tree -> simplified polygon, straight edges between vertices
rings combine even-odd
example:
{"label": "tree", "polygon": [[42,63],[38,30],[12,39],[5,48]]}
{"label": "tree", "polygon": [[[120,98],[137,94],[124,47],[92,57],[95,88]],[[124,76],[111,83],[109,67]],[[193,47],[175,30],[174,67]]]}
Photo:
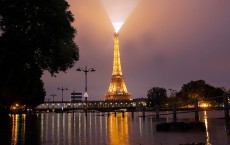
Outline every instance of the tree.
{"label": "tree", "polygon": [[[208,84],[203,80],[199,80],[195,81],[192,81],[188,83],[183,85],[181,90],[182,91],[178,92],[177,97],[181,98],[181,100],[187,100],[185,101],[197,99],[199,100],[202,100],[219,96],[222,96],[224,92],[221,88],[217,88],[212,86]],[[223,99],[219,98],[215,98],[214,100],[219,102]]]}
{"label": "tree", "polygon": [[0,66],[1,70],[0,81],[0,105],[5,106],[17,101],[19,101],[25,104],[34,106],[44,101],[45,92],[41,78],[44,70],[49,71],[53,75],[61,71],[65,71],[69,68],[73,67],[74,64],[79,58],[78,48],[74,41],[76,30],[70,25],[74,20],[72,13],[68,10],[69,4],[64,0],[19,0],[0,0]]}
{"label": "tree", "polygon": [[148,106],[162,105],[167,99],[167,92],[165,88],[158,87],[155,87],[151,88],[149,91],[148,89],[148,93],[147,96],[149,100],[149,104]]}

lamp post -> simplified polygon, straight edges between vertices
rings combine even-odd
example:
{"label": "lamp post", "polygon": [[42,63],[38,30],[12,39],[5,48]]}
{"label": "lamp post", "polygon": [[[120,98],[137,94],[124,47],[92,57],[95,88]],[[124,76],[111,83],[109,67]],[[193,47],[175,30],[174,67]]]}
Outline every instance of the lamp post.
{"label": "lamp post", "polygon": [[53,97],[53,106],[52,104],[53,108],[53,112],[54,110],[54,104],[55,106],[54,101],[54,97],[57,95],[55,94],[54,94],[49,95]]}
{"label": "lamp post", "polygon": [[46,99],[48,104],[48,108],[47,112],[49,112],[49,107],[50,99],[48,98]]}
{"label": "lamp post", "polygon": [[85,91],[84,95],[85,99],[85,105],[86,103],[85,107],[85,111],[87,115],[87,100],[88,96],[87,91],[87,74],[88,72],[92,72],[97,71],[93,68],[89,68],[89,70],[86,65],[84,69],[80,67],[77,69],[75,70],[78,71],[83,71],[85,74]]}
{"label": "lamp post", "polygon": [[53,105],[54,103],[54,97],[57,95],[55,94],[54,94],[49,95],[53,97]]}
{"label": "lamp post", "polygon": [[68,90],[68,88],[63,88],[63,85],[60,89],[60,87],[57,88],[57,90],[61,90],[62,94],[62,107],[61,105],[62,109],[63,111],[63,105],[64,107],[63,102],[63,91]]}

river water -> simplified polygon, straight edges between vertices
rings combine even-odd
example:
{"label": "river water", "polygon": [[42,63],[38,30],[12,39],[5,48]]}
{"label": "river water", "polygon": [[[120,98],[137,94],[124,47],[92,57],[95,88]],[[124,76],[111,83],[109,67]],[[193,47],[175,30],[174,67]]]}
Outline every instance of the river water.
{"label": "river water", "polygon": [[[86,117],[84,113],[77,112],[73,113],[42,113],[30,115],[20,114],[11,114],[7,121],[3,121],[0,126],[0,145],[175,145],[193,143],[206,143],[206,145],[230,145],[230,133],[229,120],[221,119],[224,115],[223,111],[205,111],[200,113],[200,121],[205,122],[206,132],[197,130],[195,131],[179,132],[181,131],[159,132],[156,131],[156,124],[166,122],[172,122],[172,115],[160,116],[160,119],[155,119],[152,115],[156,114],[153,112],[145,112],[146,118],[141,117],[143,112],[136,112],[132,118],[131,113],[125,113],[124,116],[120,113],[107,115],[107,113],[92,113],[88,112]],[[186,114],[177,114],[178,120],[186,122],[194,121],[194,113],[188,113]]]}

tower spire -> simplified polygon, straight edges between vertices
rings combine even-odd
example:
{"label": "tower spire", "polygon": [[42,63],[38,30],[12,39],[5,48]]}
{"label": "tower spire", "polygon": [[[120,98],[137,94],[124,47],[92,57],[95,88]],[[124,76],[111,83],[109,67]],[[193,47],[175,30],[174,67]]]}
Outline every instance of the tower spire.
{"label": "tower spire", "polygon": [[113,66],[113,70],[112,75],[122,75],[121,65],[120,58],[119,44],[119,40],[118,38],[119,34],[115,32],[114,35],[114,55]]}
{"label": "tower spire", "polygon": [[106,100],[130,100],[131,98],[131,96],[127,89],[125,84],[123,75],[122,74],[121,64],[120,57],[119,44],[119,40],[118,38],[119,34],[115,32],[114,35],[114,54],[113,67],[112,76],[110,84],[108,91],[106,95]]}

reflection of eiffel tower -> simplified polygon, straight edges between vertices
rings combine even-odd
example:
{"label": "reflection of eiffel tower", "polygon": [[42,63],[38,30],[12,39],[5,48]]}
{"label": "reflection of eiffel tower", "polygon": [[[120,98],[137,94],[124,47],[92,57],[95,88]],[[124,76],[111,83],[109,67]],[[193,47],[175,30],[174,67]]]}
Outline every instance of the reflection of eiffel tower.
{"label": "reflection of eiffel tower", "polygon": [[131,96],[127,89],[125,84],[123,75],[122,74],[120,58],[119,46],[118,35],[120,34],[116,33],[114,35],[114,56],[113,69],[112,76],[110,84],[109,89],[106,95],[106,100],[130,100],[131,98]]}

